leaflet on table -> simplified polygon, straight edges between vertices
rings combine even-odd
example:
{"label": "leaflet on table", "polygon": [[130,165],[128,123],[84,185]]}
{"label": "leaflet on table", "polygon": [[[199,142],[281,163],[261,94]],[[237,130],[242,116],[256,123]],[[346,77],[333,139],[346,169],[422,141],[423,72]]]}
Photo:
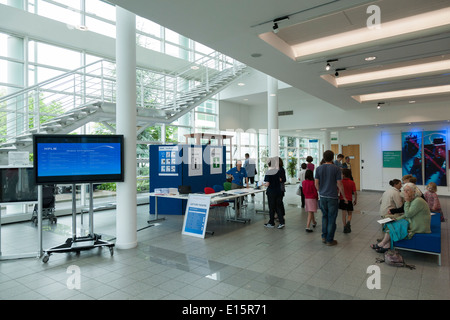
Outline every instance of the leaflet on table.
{"label": "leaflet on table", "polygon": [[158,150],[159,165],[158,166],[158,176],[179,176],[178,168],[181,161],[179,154],[179,146],[160,146]]}
{"label": "leaflet on table", "polygon": [[155,188],[154,191],[155,194],[169,194],[178,195],[178,193],[179,195],[178,188]]}

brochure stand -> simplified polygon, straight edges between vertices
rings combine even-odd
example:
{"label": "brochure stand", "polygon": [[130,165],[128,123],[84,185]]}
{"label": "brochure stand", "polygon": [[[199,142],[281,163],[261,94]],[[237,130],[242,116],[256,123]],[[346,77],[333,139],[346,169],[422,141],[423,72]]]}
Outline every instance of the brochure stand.
{"label": "brochure stand", "polygon": [[114,244],[107,241],[101,240],[101,235],[95,234],[93,231],[93,185],[91,182],[89,185],[90,196],[89,203],[89,233],[87,236],[83,236],[77,237],[76,232],[76,187],[74,183],[72,186],[72,238],[68,238],[65,243],[55,247],[48,249],[44,251],[44,255],[42,261],[45,263],[47,263],[51,254],[53,253],[76,252],[77,254],[81,251],[105,246],[109,248],[112,257],[114,250]]}

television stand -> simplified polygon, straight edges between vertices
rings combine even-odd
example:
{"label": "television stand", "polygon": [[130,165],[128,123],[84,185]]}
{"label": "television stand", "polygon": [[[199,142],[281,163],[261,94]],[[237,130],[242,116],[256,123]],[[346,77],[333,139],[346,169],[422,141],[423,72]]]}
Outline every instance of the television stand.
{"label": "television stand", "polygon": [[93,231],[93,185],[91,182],[89,185],[90,196],[89,205],[89,235],[77,237],[76,232],[76,191],[75,184],[73,184],[72,189],[72,237],[67,239],[65,243],[48,249],[44,251],[44,255],[42,259],[43,263],[47,263],[51,254],[56,253],[73,252],[80,253],[80,251],[89,250],[95,248],[108,247],[112,256],[114,252],[114,248],[115,244],[101,239],[101,235],[95,234]]}

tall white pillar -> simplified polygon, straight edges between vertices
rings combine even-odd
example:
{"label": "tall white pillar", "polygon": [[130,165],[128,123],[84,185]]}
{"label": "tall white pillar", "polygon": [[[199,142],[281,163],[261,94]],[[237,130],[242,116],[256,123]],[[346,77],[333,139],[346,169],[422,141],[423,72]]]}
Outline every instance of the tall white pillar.
{"label": "tall white pillar", "polygon": [[278,96],[277,98],[278,90],[278,80],[272,77],[267,76],[267,81],[268,103],[268,133],[269,155],[270,157],[279,156],[279,148],[278,139],[279,135],[278,118]]}
{"label": "tall white pillar", "polygon": [[331,150],[331,135],[330,131],[326,130],[325,132],[324,130],[324,150],[322,151]]}
{"label": "tall white pillar", "polygon": [[136,34],[135,15],[127,10],[116,6],[116,61],[117,83],[116,116],[116,133],[124,135],[124,174],[125,178],[124,182],[117,183],[116,236],[116,247],[119,249],[127,249],[137,247],[137,214],[136,167],[137,163],[136,158]]}

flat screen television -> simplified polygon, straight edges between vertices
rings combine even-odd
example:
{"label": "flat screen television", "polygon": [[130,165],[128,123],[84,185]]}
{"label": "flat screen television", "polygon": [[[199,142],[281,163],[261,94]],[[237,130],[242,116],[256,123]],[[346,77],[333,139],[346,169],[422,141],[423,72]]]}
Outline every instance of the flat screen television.
{"label": "flat screen television", "polygon": [[124,140],[123,135],[65,135],[35,134],[33,137],[33,160],[35,171],[36,184],[65,184],[88,183],[119,182],[124,181]]}
{"label": "flat screen television", "polygon": [[0,166],[0,203],[23,202],[33,202],[38,200],[38,192],[35,180],[35,173],[33,167],[14,167]]}

